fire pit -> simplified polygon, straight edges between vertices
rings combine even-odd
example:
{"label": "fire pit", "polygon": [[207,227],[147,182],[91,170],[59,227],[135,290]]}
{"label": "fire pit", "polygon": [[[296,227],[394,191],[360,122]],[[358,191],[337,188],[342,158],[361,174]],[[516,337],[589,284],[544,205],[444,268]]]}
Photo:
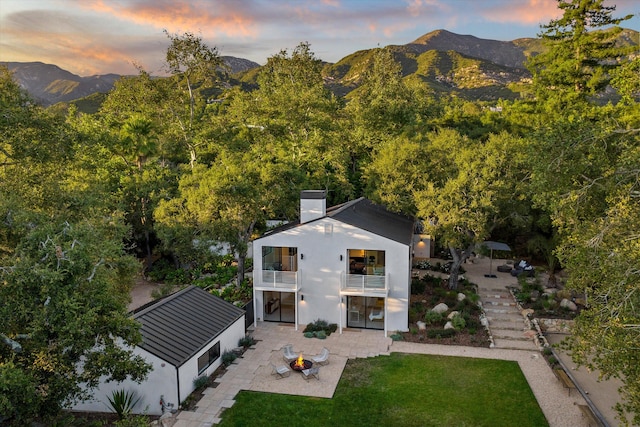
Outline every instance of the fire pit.
{"label": "fire pit", "polygon": [[301,353],[300,356],[295,360],[289,363],[292,370],[300,372],[306,369],[310,369],[313,365],[313,362],[309,360],[304,359],[302,355]]}

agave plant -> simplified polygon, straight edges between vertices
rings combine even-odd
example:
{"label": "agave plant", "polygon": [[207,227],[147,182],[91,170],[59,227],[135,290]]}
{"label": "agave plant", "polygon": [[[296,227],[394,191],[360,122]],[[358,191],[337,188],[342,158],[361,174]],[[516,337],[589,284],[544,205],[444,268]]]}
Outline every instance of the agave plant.
{"label": "agave plant", "polygon": [[140,399],[141,398],[136,396],[134,391],[126,391],[123,389],[119,390],[113,390],[111,397],[108,397],[109,402],[111,407],[117,414],[119,419],[121,420],[128,416],[131,412]]}

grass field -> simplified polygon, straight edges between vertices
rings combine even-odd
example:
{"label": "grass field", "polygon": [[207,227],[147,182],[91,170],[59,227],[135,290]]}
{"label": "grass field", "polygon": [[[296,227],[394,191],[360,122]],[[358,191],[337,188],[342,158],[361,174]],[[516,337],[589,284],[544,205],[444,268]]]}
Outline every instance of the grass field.
{"label": "grass field", "polygon": [[236,397],[236,404],[223,413],[221,426],[273,426],[277,425],[310,427],[319,426],[422,426],[477,426],[534,427],[549,426],[525,378],[516,362],[495,360],[393,353],[392,355],[373,358],[349,360],[332,399],[241,391]]}

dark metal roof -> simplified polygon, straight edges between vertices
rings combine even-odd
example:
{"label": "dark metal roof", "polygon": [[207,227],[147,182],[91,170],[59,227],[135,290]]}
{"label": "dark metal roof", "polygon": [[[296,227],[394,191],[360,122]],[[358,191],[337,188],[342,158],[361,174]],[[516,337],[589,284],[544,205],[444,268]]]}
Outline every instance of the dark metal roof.
{"label": "dark metal roof", "polygon": [[134,314],[134,318],[141,323],[141,331],[143,338],[143,343],[138,346],[179,368],[196,353],[202,349],[246,313],[241,309],[195,286],[191,286],[161,300]]}
{"label": "dark metal roof", "polygon": [[340,221],[406,245],[411,245],[413,236],[414,222],[411,218],[390,211],[382,206],[378,205],[367,199],[360,198],[331,208],[327,209],[327,216]]}
{"label": "dark metal roof", "polygon": [[[326,216],[342,222],[390,239],[403,244],[411,245],[412,241],[414,226],[414,221],[410,218],[400,214],[394,213],[379,205],[375,204],[369,200],[364,198],[360,198],[342,204],[327,208]],[[301,225],[298,220],[270,230],[264,236],[278,233]]]}

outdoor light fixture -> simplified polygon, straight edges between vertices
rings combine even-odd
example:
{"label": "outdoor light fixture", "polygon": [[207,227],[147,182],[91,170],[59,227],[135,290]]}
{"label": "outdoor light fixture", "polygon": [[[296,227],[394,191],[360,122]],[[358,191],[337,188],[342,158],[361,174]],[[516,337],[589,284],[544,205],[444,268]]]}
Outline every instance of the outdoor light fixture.
{"label": "outdoor light fixture", "polygon": [[301,301],[304,301],[304,296],[305,295],[301,294]]}
{"label": "outdoor light fixture", "polygon": [[343,255],[340,255],[339,258],[341,262],[343,259]]}
{"label": "outdoor light fixture", "polygon": [[304,259],[304,255],[302,253],[301,256],[301,260]]}

